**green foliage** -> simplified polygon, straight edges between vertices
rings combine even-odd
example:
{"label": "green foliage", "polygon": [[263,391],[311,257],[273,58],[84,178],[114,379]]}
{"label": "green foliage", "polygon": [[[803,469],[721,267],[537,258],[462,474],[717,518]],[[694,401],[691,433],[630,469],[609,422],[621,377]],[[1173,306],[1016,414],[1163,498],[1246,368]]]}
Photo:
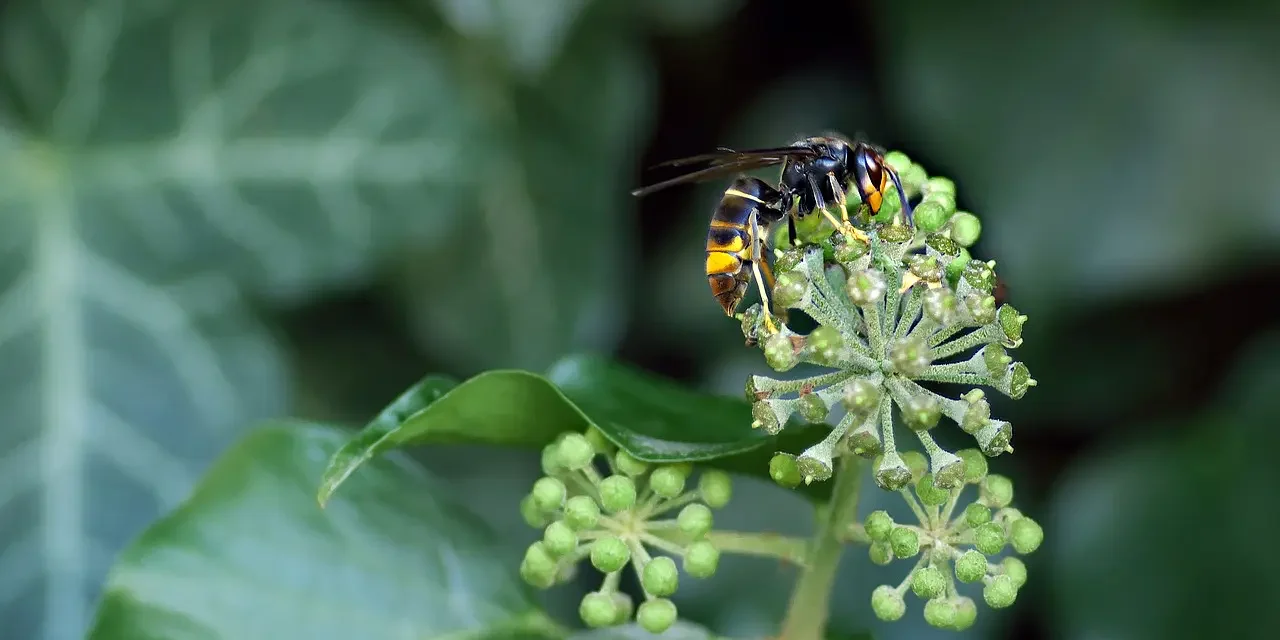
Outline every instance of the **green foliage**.
{"label": "green foliage", "polygon": [[89,637],[93,640],[297,637],[322,639],[414,637],[419,638],[563,638],[565,633],[535,606],[517,579],[509,550],[465,509],[449,499],[438,481],[401,459],[372,460],[321,513],[313,500],[315,479],[346,436],[340,428],[297,422],[263,424],[217,460],[188,500],[152,526],[124,552],[110,576]]}
{"label": "green foliage", "polygon": [[[556,363],[546,377],[525,371],[509,370],[484,372],[451,388],[451,381],[433,376],[424,379],[386,408],[333,458],[318,497],[323,504],[352,473],[369,460],[395,448],[435,443],[474,443],[534,448],[546,446],[564,430],[600,431],[626,455],[643,462],[711,461],[716,467],[768,477],[768,458],[777,447],[787,446],[785,441],[750,428],[750,409],[746,401],[693,392],[650,374],[594,356],[571,356]],[[815,427],[799,424],[789,437],[807,437]]]}

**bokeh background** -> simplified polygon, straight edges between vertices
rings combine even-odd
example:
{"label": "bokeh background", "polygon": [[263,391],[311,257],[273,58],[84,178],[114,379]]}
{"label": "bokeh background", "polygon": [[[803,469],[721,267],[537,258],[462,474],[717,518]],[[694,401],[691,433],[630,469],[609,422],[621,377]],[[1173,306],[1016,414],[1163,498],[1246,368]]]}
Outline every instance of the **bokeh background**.
{"label": "bokeh background", "polygon": [[[1016,453],[992,465],[1015,479],[1019,506],[1045,524],[1048,541],[1029,561],[1031,579],[1011,611],[981,614],[967,638],[1272,638],[1280,560],[1272,538],[1279,529],[1280,338],[1273,299],[1280,284],[1280,3],[1086,0],[1076,3],[766,0],[97,0],[10,0],[0,4],[0,626],[3,638],[66,640],[81,635],[114,555],[148,523],[181,500],[207,464],[257,420],[287,414],[359,424],[426,371],[466,376],[494,366],[540,369],[569,350],[598,350],[705,390],[738,394],[746,375],[764,366],[709,296],[701,270],[704,227],[721,187],[713,184],[630,198],[648,164],[721,146],[774,145],[827,129],[863,135],[957,181],[959,204],[985,221],[976,256],[996,259],[1014,305],[1031,317],[1020,354],[1041,384],[1022,400],[994,407],[1015,425]],[[772,562],[725,560],[716,580],[681,586],[681,614],[730,635],[760,633],[780,618],[792,573]],[[536,458],[516,451],[418,452],[518,548],[538,534],[521,524],[515,505],[538,471]],[[882,638],[950,637],[920,622],[918,607],[893,626],[871,621],[869,591],[907,568],[875,569],[856,551],[847,554],[834,605],[837,629],[871,628]],[[798,532],[810,528],[811,507],[779,488],[743,480],[721,525]],[[588,581],[548,596],[549,605],[569,621]]]}

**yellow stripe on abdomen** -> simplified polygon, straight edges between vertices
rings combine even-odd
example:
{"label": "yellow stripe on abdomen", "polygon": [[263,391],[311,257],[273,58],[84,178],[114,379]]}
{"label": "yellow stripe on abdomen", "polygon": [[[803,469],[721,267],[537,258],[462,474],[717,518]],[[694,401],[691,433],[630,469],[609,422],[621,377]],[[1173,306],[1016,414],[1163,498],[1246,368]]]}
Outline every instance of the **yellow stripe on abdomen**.
{"label": "yellow stripe on abdomen", "polygon": [[740,259],[734,254],[715,251],[707,252],[706,263],[706,275],[725,274],[735,274],[741,269],[742,263]]}

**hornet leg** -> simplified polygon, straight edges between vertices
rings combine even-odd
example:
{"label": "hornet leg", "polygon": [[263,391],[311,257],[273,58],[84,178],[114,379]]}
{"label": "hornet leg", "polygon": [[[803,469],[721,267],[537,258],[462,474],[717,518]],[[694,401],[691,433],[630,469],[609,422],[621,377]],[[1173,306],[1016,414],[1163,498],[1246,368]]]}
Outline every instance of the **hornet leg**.
{"label": "hornet leg", "polygon": [[843,226],[839,227],[844,235],[855,237],[861,241],[869,244],[870,238],[863,232],[853,227],[850,222],[847,207],[847,196],[845,191],[841,186],[833,173],[828,173],[827,177],[835,195],[841,210],[843,222]]}
{"label": "hornet leg", "polygon": [[[761,264],[765,259],[761,250],[762,238],[756,212],[753,211],[750,217],[750,222],[752,249],[752,256],[751,261],[753,274],[761,297],[762,309],[764,316],[767,331],[771,334],[776,333],[777,329],[772,320],[772,303],[762,275]],[[773,281],[772,272],[768,280]],[[768,271],[769,267],[765,265],[764,270]]]}

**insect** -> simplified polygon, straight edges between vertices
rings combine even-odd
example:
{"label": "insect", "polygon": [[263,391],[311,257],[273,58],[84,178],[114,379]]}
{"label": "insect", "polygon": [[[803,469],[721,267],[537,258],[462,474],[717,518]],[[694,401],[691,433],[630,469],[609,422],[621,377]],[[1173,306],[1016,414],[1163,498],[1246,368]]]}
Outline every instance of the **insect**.
{"label": "insect", "polygon": [[[766,167],[784,165],[777,188],[757,178],[738,176],[726,191],[713,214],[707,236],[706,276],[714,295],[728,316],[733,316],[753,275],[766,311],[769,307],[766,282],[771,290],[774,280],[764,256],[766,230],[786,217],[790,242],[794,245],[797,239],[796,221],[818,210],[843,234],[866,240],[866,236],[849,222],[846,188],[851,185],[874,215],[879,212],[890,180],[897,190],[908,226],[913,224],[911,207],[896,172],[885,162],[882,151],[864,142],[853,142],[831,135],[804,138],[784,147],[743,150],[720,148],[715,152],[663,162],[657,166],[683,166],[704,164],[708,166],[631,192],[638,198],[678,184],[699,182]],[[827,209],[828,203],[837,202],[843,219],[838,222]],[[774,330],[768,313],[764,315],[769,330]]]}

